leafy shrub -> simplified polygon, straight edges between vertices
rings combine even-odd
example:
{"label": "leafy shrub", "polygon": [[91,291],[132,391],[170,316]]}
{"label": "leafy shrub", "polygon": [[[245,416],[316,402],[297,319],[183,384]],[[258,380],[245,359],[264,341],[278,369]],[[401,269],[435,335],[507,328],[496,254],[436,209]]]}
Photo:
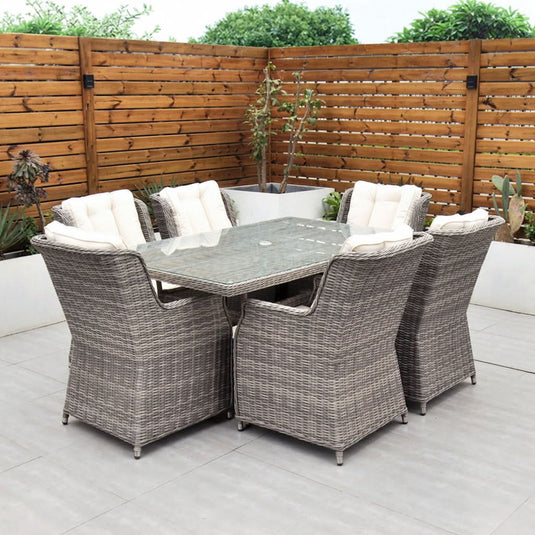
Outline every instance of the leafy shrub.
{"label": "leafy shrub", "polygon": [[65,7],[52,1],[26,0],[26,5],[31,9],[27,13],[14,15],[5,12],[0,22],[0,33],[21,33],[116,38],[127,39],[149,39],[160,29],[157,27],[141,36],[137,36],[131,29],[139,18],[149,14],[152,10],[151,6],[143,5],[143,9],[131,8],[123,4],[115,11],[105,15],[100,19],[91,13],[86,6],[76,5],[69,10]]}
{"label": "leafy shrub", "polygon": [[390,42],[400,42],[450,41],[476,39],[499,39],[533,37],[534,29],[531,25],[528,17],[511,8],[507,9],[477,0],[462,0],[445,10],[432,9],[425,13],[421,13],[422,17],[414,20],[410,25],[390,38]]}
{"label": "leafy shrub", "polygon": [[295,4],[287,0],[283,0],[274,6],[268,5],[249,7],[229,13],[213,26],[208,26],[205,34],[197,40],[193,39],[190,41],[209,44],[221,44],[239,46],[274,47],[354,44],[358,42],[353,36],[353,30],[348,13],[339,6],[331,8],[321,7],[312,11],[303,4]]}

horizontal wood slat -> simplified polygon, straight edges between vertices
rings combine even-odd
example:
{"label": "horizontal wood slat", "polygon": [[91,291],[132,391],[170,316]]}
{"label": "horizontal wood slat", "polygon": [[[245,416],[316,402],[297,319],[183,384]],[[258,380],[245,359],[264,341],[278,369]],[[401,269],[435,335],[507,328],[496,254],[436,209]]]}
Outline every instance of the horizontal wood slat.
{"label": "horizontal wood slat", "polygon": [[[535,39],[481,41],[480,64],[475,66],[479,77],[479,97],[471,102],[467,119],[467,102],[473,95],[466,88],[470,42],[452,42],[327,46],[317,47],[263,48],[84,38],[82,47],[76,37],[0,34],[0,172],[5,177],[12,168],[11,155],[24,148],[31,148],[52,166],[45,209],[70,196],[122,188],[134,189],[153,180],[183,184],[214,179],[225,185],[255,183],[256,172],[249,145],[249,127],[245,124],[244,109],[258,98],[255,94],[269,56],[291,99],[295,88],[292,72],[303,69],[302,79],[325,101],[316,125],[302,137],[293,183],[328,185],[342,191],[358,180],[419,183],[432,194],[431,213],[456,213],[461,203],[461,175],[469,147],[475,144],[472,205],[491,207],[492,173],[513,176],[518,168],[525,184],[523,192],[530,207],[535,208]],[[271,179],[279,180],[286,160],[287,136],[274,135],[271,145]],[[94,74],[95,89],[82,89],[82,73]],[[11,196],[1,184],[0,202],[6,202]],[[279,125],[283,115],[275,112],[274,125]],[[472,132],[470,145],[464,139],[466,131]],[[472,131],[465,124],[478,120]]]}

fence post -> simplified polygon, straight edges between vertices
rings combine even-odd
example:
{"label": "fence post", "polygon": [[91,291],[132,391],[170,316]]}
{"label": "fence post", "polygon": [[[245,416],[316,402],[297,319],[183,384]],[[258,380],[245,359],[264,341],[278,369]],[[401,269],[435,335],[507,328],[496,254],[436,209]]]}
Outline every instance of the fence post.
{"label": "fence post", "polygon": [[467,76],[476,77],[471,79],[467,78],[465,122],[462,172],[461,181],[461,189],[460,210],[464,212],[471,212],[473,205],[473,189],[477,134],[480,74],[481,40],[471,40],[469,50]]}
{"label": "fence post", "polygon": [[79,42],[80,70],[80,76],[82,88],[83,121],[86,161],[86,168],[88,192],[90,194],[99,192],[99,184],[96,141],[95,111],[94,94],[94,84],[92,64],[92,38],[80,37]]}

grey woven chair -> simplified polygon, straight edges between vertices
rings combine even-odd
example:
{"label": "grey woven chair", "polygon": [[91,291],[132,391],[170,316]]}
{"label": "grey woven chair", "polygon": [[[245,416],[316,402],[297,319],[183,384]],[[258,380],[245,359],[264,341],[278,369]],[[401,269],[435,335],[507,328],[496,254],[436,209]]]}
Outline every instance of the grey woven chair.
{"label": "grey woven chair", "polygon": [[227,410],[231,405],[230,371],[231,332],[220,297],[190,291],[190,297],[167,303],[160,301],[153,290],[144,262],[138,253],[131,251],[90,251],[49,242],[44,236],[36,236],[31,242],[43,256],[64,311],[71,332],[70,369],[63,418],[65,424],[71,415],[134,446],[134,457],[140,458],[142,446]]}
{"label": "grey woven chair", "polygon": [[[142,231],[147,242],[156,240],[148,208],[144,202],[139,199],[134,198],[135,205]],[[52,208],[54,219],[66,225],[72,226],[76,226],[68,211],[62,208],[60,204]]]}
{"label": "grey woven chair", "polygon": [[427,402],[469,377],[476,383],[476,377],[466,313],[474,286],[487,251],[494,235],[504,220],[498,217],[493,217],[473,230],[439,231],[429,231],[435,240],[425,251],[408,298],[396,342],[396,346],[406,399],[418,403],[421,415],[426,413]]}
{"label": "grey woven chair", "polygon": [[[174,217],[174,211],[172,205],[158,193],[150,195],[150,200],[158,227],[162,239],[180,236],[180,232],[176,224]],[[222,190],[220,190],[221,195],[226,212],[232,226],[236,226],[236,215],[230,198],[226,192]]]}
{"label": "grey woven chair", "polygon": [[310,307],[296,308],[248,298],[235,336],[234,349],[235,410],[240,431],[250,422],[336,451],[337,464],[342,465],[344,450],[399,416],[404,420],[407,412],[394,344],[409,289],[425,246],[432,241],[432,237],[419,233],[411,243],[396,246],[383,252],[342,254],[334,257],[329,264]]}
{"label": "grey woven chair", "polygon": [[[416,231],[422,231],[424,228],[425,219],[431,198],[431,193],[423,192],[413,211],[410,220],[406,223]],[[336,221],[343,223],[346,223],[350,207],[352,195],[353,195],[353,188],[349,188],[343,193],[338,214]]]}

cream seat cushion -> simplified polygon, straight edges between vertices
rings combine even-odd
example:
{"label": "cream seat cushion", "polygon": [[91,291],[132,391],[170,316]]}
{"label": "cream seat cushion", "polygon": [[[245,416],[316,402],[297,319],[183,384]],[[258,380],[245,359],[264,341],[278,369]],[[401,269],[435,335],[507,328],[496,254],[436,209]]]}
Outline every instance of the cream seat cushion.
{"label": "cream seat cushion", "polygon": [[373,234],[355,234],[346,239],[341,248],[339,253],[360,252],[366,253],[384,250],[403,243],[410,242],[413,238],[413,230],[409,225],[403,224],[392,231],[388,232],[380,232]]}
{"label": "cream seat cushion", "polygon": [[449,216],[439,215],[434,218],[429,228],[430,231],[437,230],[460,230],[465,229],[465,230],[473,228],[484,222],[488,221],[488,214],[486,210],[482,208],[478,208],[472,212],[463,215],[457,214]]}
{"label": "cream seat cushion", "polygon": [[400,186],[392,185],[376,184],[364,181],[357,181],[354,187],[347,219],[348,224],[385,229],[392,229],[409,222],[416,203],[420,197],[422,192],[421,188],[413,185],[406,185]]}
{"label": "cream seat cushion", "polygon": [[119,250],[126,249],[126,245],[118,234],[109,234],[87,230],[71,226],[65,225],[57,221],[54,221],[45,226],[44,231],[48,239],[52,242],[68,245],[76,246],[88,250]]}
{"label": "cream seat cushion", "polygon": [[183,236],[227,228],[232,226],[226,211],[217,182],[213,180],[201,183],[194,183],[189,185],[176,187],[168,187],[161,190],[160,196],[169,202],[173,209],[173,216],[179,232]]}
{"label": "cream seat cushion", "polygon": [[132,192],[128,190],[118,190],[116,191],[96,194],[83,197],[76,197],[68,199],[62,202],[62,208],[70,213],[74,222],[74,226],[84,230],[102,233],[119,235],[128,249],[135,249],[137,245],[146,241],[143,234],[136,209]]}

